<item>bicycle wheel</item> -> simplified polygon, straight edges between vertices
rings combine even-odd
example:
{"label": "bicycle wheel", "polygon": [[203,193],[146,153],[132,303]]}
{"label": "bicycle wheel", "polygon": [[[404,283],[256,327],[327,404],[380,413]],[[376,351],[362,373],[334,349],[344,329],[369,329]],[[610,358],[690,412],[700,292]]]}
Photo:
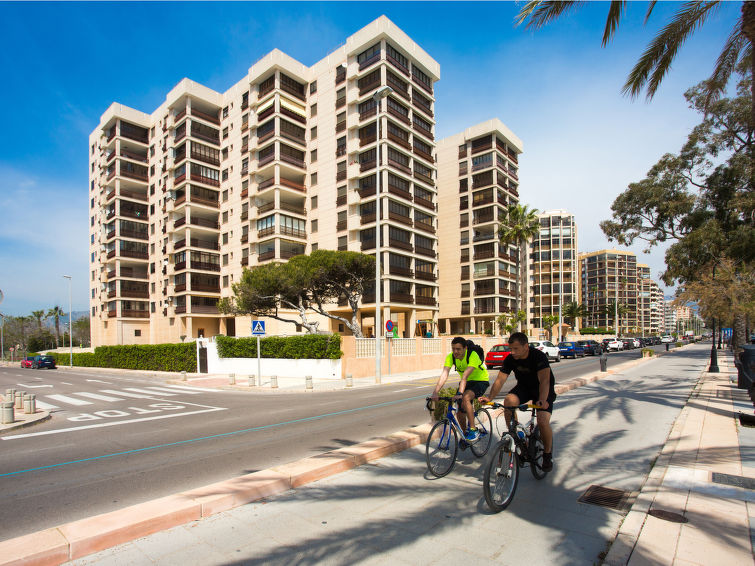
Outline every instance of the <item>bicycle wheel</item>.
{"label": "bicycle wheel", "polygon": [[452,469],[455,463],[458,452],[458,442],[457,433],[448,420],[444,419],[436,423],[432,428],[428,436],[426,444],[426,459],[428,471],[436,477],[442,477],[448,474]]}
{"label": "bicycle wheel", "polygon": [[518,484],[519,472],[518,457],[516,453],[509,450],[509,441],[506,437],[496,445],[489,463],[485,470],[483,481],[484,496],[488,506],[495,512],[499,512],[505,509],[512,501]]}
{"label": "bicycle wheel", "polygon": [[483,457],[488,451],[491,444],[493,435],[492,420],[488,411],[489,410],[483,408],[478,411],[475,416],[475,425],[480,434],[478,441],[471,445],[472,453],[477,457]]}
{"label": "bicycle wheel", "polygon": [[546,476],[548,472],[543,470],[542,468],[544,449],[544,444],[541,438],[539,428],[536,426],[529,440],[529,451],[530,467],[533,475],[536,479],[541,480]]}

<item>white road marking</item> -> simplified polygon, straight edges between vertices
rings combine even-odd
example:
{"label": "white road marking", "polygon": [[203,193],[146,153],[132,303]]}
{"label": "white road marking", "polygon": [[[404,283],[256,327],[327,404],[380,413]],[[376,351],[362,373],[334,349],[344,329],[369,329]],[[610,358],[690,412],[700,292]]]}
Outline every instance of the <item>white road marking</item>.
{"label": "white road marking", "polygon": [[47,399],[52,399],[64,403],[77,406],[89,405],[93,404],[91,402],[82,400],[67,396],[63,395],[55,394],[57,395],[49,395],[44,397]]}
{"label": "white road marking", "polygon": [[32,385],[20,383],[18,383],[19,386],[27,388],[45,388],[47,387],[52,388],[55,386],[47,384],[43,385]]}
{"label": "white road marking", "polygon": [[216,392],[221,392],[221,390],[214,389],[210,388],[194,387],[190,386],[172,385],[167,385],[165,386],[172,389],[185,390],[195,391]]}
{"label": "white road marking", "polygon": [[133,388],[123,388],[127,391],[132,391],[138,393],[145,393],[154,396],[154,395],[169,396],[174,396],[179,393],[160,393],[155,391],[151,391],[147,389]]}
{"label": "white road marking", "polygon": [[97,379],[86,379],[86,381],[90,382],[94,382],[108,384],[112,384],[112,382],[109,382]]}
{"label": "white road marking", "polygon": [[195,391],[181,390],[171,389],[167,387],[151,386],[144,388],[150,390],[155,390],[159,392],[166,392],[172,395],[179,393],[190,394],[200,394],[200,391]]}
{"label": "white road marking", "polygon": [[43,402],[45,401],[36,400],[36,407],[45,410],[59,409],[61,407],[51,404]]}
{"label": "white road marking", "polygon": [[61,382],[61,384],[68,385],[73,385],[73,384],[66,382]]}
{"label": "white road marking", "polygon": [[150,395],[145,395],[133,393],[129,393],[124,391],[112,390],[100,390],[101,392],[130,398],[147,399],[153,398],[155,396],[154,394]]}
{"label": "white road marking", "polygon": [[12,440],[60,433],[71,432],[88,429],[114,426],[148,421],[162,419],[206,413],[227,410],[226,408],[211,408],[202,410],[183,413],[175,413],[151,417],[103,423],[46,431],[8,436],[0,437],[3,440]]}
{"label": "white road marking", "polygon": [[407,389],[403,389],[395,391],[395,393],[409,391],[412,389],[408,388]]}
{"label": "white road marking", "polygon": [[95,393],[85,392],[78,392],[74,394],[76,395],[94,399],[112,402],[125,400],[121,397],[114,397]]}

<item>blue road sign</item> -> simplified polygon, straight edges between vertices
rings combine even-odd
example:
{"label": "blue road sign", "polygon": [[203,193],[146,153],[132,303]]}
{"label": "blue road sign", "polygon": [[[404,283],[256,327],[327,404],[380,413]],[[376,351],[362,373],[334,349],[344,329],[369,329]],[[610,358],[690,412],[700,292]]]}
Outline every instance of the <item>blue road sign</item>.
{"label": "blue road sign", "polygon": [[259,320],[252,320],[252,336],[265,336],[266,332],[265,327],[265,321]]}
{"label": "blue road sign", "polygon": [[394,328],[394,324],[392,320],[388,320],[385,325],[388,332],[392,332],[393,328]]}

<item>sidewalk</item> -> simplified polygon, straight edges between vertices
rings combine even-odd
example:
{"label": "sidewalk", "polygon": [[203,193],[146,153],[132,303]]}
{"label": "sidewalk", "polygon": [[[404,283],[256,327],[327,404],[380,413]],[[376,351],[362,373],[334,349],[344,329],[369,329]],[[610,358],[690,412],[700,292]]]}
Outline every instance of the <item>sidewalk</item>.
{"label": "sidewalk", "polygon": [[[301,487],[130,542],[70,563],[75,565],[148,564],[385,564],[438,564],[456,561],[468,564],[516,564],[525,559],[534,563],[571,564],[600,563],[604,556],[606,564],[753,564],[747,510],[753,491],[690,480],[678,469],[721,473],[754,477],[753,468],[740,462],[739,442],[749,455],[755,447],[754,429],[737,430],[733,423],[734,404],[747,397],[731,387],[731,356],[724,351],[719,360],[722,372],[712,376],[701,371],[707,364],[704,345],[619,371],[610,378],[590,384],[560,397],[555,425],[558,445],[555,471],[541,484],[524,471],[514,503],[503,513],[490,515],[480,494],[483,463],[465,452],[451,475],[436,481],[425,474],[424,449],[421,445]],[[629,513],[576,501],[590,484],[625,490],[637,498]],[[648,508],[683,512],[690,522],[681,525],[648,516]]]}
{"label": "sidewalk", "polygon": [[[635,504],[626,518],[604,564],[637,566],[656,564],[690,565],[695,564],[753,564],[753,534],[755,519],[755,429],[740,426],[736,413],[752,414],[753,408],[746,391],[735,388],[737,373],[731,352],[723,350],[718,353],[719,373],[703,372],[691,396],[675,423],[660,456]],[[673,519],[686,521],[679,523],[652,516],[659,511],[677,514]]]}

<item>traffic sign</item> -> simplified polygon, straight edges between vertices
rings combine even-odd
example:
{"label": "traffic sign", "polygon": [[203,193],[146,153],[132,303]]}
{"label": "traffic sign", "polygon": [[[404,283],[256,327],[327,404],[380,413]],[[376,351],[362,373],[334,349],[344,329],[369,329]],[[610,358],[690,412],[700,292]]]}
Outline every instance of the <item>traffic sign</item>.
{"label": "traffic sign", "polygon": [[387,320],[385,325],[386,329],[388,332],[392,332],[394,327],[394,324],[392,320]]}
{"label": "traffic sign", "polygon": [[265,325],[265,321],[259,320],[252,320],[252,336],[265,336],[266,332]]}

